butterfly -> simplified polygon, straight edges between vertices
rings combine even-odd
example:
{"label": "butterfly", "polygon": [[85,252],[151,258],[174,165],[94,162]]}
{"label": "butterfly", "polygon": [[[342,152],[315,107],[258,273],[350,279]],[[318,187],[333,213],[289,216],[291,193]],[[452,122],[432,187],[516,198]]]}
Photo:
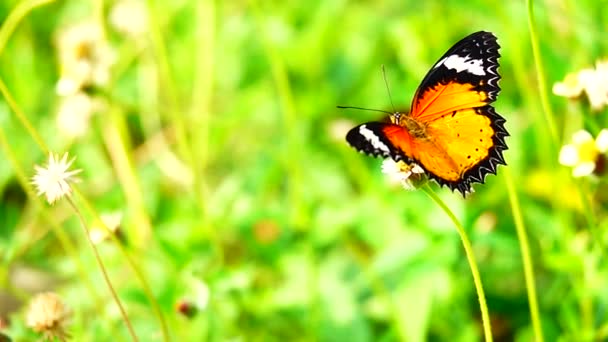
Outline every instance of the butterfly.
{"label": "butterfly", "polygon": [[446,186],[453,191],[458,190],[464,197],[471,192],[472,183],[484,183],[486,174],[496,174],[498,165],[507,165],[502,154],[507,148],[505,137],[510,136],[504,126],[506,120],[495,111],[491,104],[495,101],[500,90],[498,83],[500,76],[498,72],[499,45],[495,36],[489,32],[480,31],[465,37],[450,48],[433,66],[422,81],[414,96],[409,113],[394,112],[390,114],[390,122],[369,122],[356,126],[347,133],[346,140],[354,148],[369,155],[391,158],[395,161],[420,166],[428,177],[434,180],[441,186]]}

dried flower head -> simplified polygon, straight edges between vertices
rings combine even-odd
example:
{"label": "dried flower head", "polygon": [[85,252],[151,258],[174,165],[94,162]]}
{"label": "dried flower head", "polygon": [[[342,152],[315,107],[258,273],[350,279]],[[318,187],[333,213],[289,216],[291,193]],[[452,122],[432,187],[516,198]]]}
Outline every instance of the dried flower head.
{"label": "dried flower head", "polygon": [[75,93],[87,86],[94,85],[106,85],[110,78],[110,68],[114,63],[116,58],[115,53],[105,38],[103,29],[98,23],[90,21],[77,24],[69,27],[59,32],[57,40],[57,49],[59,57],[60,67],[60,78],[56,86],[56,90],[59,95],[66,95]]}
{"label": "dried flower head", "polygon": [[65,329],[66,321],[69,316],[69,311],[61,299],[57,294],[50,292],[42,293],[35,296],[30,303],[26,316],[26,320],[27,326],[31,327],[35,332],[43,333],[44,339],[49,340],[59,339],[64,342],[69,336]]}
{"label": "dried flower head", "polygon": [[559,160],[560,164],[572,167],[572,173],[574,177],[581,177],[590,175],[597,170],[598,165],[602,161],[603,155],[608,149],[608,129],[603,129],[594,140],[592,134],[584,130],[580,130],[574,133],[572,137],[572,143],[564,145],[560,151]]}
{"label": "dried flower head", "polygon": [[60,160],[58,154],[50,153],[48,163],[45,167],[35,166],[36,173],[32,179],[32,184],[34,184],[38,192],[38,195],[45,195],[48,203],[52,204],[65,195],[69,195],[72,190],[70,186],[70,183],[79,181],[74,176],[82,171],[81,169],[67,171],[75,159],[74,157],[68,161],[68,153],[66,152]]}
{"label": "dried flower head", "polygon": [[385,159],[381,165],[382,172],[388,176],[390,181],[396,183],[401,183],[406,190],[412,190],[419,187],[426,182],[426,176],[424,171],[417,163],[408,164],[402,161],[396,162],[391,159]]}
{"label": "dried flower head", "polygon": [[555,83],[553,87],[553,93],[557,95],[572,98],[579,97],[584,91],[586,94],[592,109],[596,111],[602,110],[604,106],[608,105],[608,60],[602,61],[600,60],[596,62],[596,69],[587,68],[579,71],[580,72],[567,74],[564,81]]}

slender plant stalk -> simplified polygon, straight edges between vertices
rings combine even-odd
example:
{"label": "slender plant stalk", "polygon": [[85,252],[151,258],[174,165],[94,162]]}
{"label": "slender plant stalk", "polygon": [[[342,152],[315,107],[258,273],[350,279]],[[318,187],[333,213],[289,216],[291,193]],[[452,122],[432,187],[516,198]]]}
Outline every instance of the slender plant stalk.
{"label": "slender plant stalk", "polygon": [[454,214],[449,208],[437,195],[430,187],[427,183],[422,189],[447,215],[453,222],[461,239],[471,271],[477,294],[481,312],[483,329],[484,329],[485,341],[490,342],[493,340],[488,309],[484,292],[480,275],[471,244],[464,228]]}
{"label": "slender plant stalk", "polygon": [[[192,148],[189,144],[187,124],[186,119],[179,109],[179,103],[178,92],[171,74],[171,69],[168,54],[164,42],[161,29],[160,16],[157,12],[153,0],[147,0],[147,12],[150,24],[150,35],[155,55],[158,65],[158,75],[164,90],[165,100],[169,109],[166,117],[171,119],[175,123],[177,148],[180,153],[188,162],[191,166],[194,159]],[[163,16],[167,15],[163,12]]]}
{"label": "slender plant stalk", "polygon": [[544,66],[541,59],[541,55],[538,43],[533,7],[533,0],[526,0],[527,5],[528,21],[532,50],[536,68],[540,99],[547,124],[554,146],[558,146],[559,138],[557,128],[554,118],[554,115],[548,97]]}
{"label": "slender plant stalk", "polygon": [[138,341],[138,338],[133,328],[129,318],[110,280],[102,260],[95,245],[91,239],[88,228],[87,227],[85,221],[77,207],[70,196],[65,197],[77,215],[83,229],[85,235],[90,246],[94,253],[94,255],[102,273],[105,282],[112,295],[113,299],[119,308],[119,309],[133,341]]}
{"label": "slender plant stalk", "polygon": [[505,168],[503,172],[509,196],[509,198],[521,251],[524,270],[525,280],[532,323],[536,342],[543,342],[544,340],[538,305],[533,264],[530,251],[528,239],[522,215],[519,200],[513,182],[510,170]]}
{"label": "slender plant stalk", "polygon": [[593,210],[594,205],[593,200],[584,184],[581,182],[584,180],[578,180],[574,179],[575,185],[581,201],[581,207],[585,218],[589,227],[589,230],[597,248],[598,248],[602,255],[605,255],[605,248],[604,243],[602,237],[602,232],[597,230],[597,222]]}
{"label": "slender plant stalk", "polygon": [[112,163],[125,194],[129,206],[134,213],[134,224],[136,232],[135,244],[140,247],[145,246],[151,237],[152,231],[150,219],[145,208],[141,187],[139,183],[133,163],[128,152],[130,145],[127,137],[124,116],[119,114],[116,108],[111,108],[109,112],[110,120],[102,129],[104,140],[108,150]]}
{"label": "slender plant stalk", "polygon": [[25,115],[12,96],[1,77],[0,78],[0,92],[3,96],[9,106],[20,122],[25,128],[45,154],[49,154],[49,149],[33,126],[31,124]]}
{"label": "slender plant stalk", "polygon": [[196,2],[197,21],[196,36],[200,38],[197,45],[196,54],[196,61],[194,77],[194,84],[191,97],[190,113],[188,121],[197,133],[191,142],[193,149],[192,153],[193,159],[191,163],[194,172],[193,177],[197,203],[200,209],[202,231],[209,240],[213,248],[216,262],[214,266],[217,270],[223,266],[224,253],[222,243],[217,231],[212,227],[207,209],[208,185],[205,179],[206,170],[209,156],[209,128],[211,124],[212,103],[215,65],[214,54],[208,51],[214,51],[215,42],[216,9],[214,0]]}
{"label": "slender plant stalk", "polygon": [[285,134],[288,140],[286,146],[287,148],[284,160],[286,172],[291,176],[287,178],[288,186],[288,192],[287,196],[291,209],[290,216],[292,223],[298,226],[304,224],[305,216],[301,210],[300,198],[301,188],[301,169],[298,165],[301,146],[298,143],[298,137],[296,131],[296,109],[286,68],[279,53],[268,37],[267,31],[260,6],[257,0],[251,1],[257,27],[259,31],[265,53],[270,65],[282,111]]}
{"label": "slender plant stalk", "polygon": [[110,234],[109,235],[113,242],[118,248],[137,278],[146,296],[150,302],[161,325],[163,337],[163,341],[170,341],[170,337],[167,324],[161,310],[160,306],[154,296],[150,286],[139,266],[135,262],[123,245],[119,240],[115,234],[111,233],[109,229],[101,219],[85,196],[83,196],[77,188],[73,188],[74,193],[85,208],[87,212],[93,215],[95,220],[101,224]]}
{"label": "slender plant stalk", "polygon": [[[202,228],[206,237],[210,242],[214,250],[216,261],[216,267],[220,267],[223,262],[223,249],[218,234],[207,221],[205,183],[201,178],[203,173],[197,172],[205,165],[198,158],[189,135],[195,133],[198,137],[199,131],[190,127],[200,127],[190,122],[189,118],[180,111],[178,91],[172,76],[168,52],[163,40],[160,18],[165,15],[158,14],[153,1],[147,0],[148,15],[150,19],[150,31],[152,43],[157,61],[159,78],[164,86],[166,95],[167,107],[172,109],[167,115],[175,124],[175,135],[178,151],[193,171],[195,192],[201,213],[204,218]],[[197,15],[206,14],[206,22],[202,24],[205,38],[204,42],[209,44],[205,50],[205,58],[197,65],[199,69],[196,78],[201,77],[200,72],[210,71],[204,77],[208,78],[203,84],[197,82],[201,79],[195,79],[196,92],[202,86],[203,92],[200,100],[209,103],[211,96],[213,61],[210,57],[213,45],[215,16],[214,4],[208,0],[198,3]],[[204,130],[208,129],[208,122],[203,122]],[[209,111],[209,107],[203,107],[202,112]],[[200,108],[193,108],[194,111]]]}
{"label": "slender plant stalk", "polygon": [[0,28],[0,55],[1,55],[6,44],[17,26],[25,16],[34,9],[40,6],[54,2],[56,0],[35,0],[31,1],[23,1],[19,2],[17,6],[12,10],[2,24]]}

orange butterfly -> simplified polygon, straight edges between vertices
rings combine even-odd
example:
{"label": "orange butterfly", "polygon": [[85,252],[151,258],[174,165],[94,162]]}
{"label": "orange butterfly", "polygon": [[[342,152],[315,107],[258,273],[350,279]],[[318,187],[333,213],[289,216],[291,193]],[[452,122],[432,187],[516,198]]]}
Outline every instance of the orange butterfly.
{"label": "orange butterfly", "polygon": [[503,154],[507,147],[504,138],[509,135],[504,126],[505,119],[495,112],[491,104],[496,98],[500,90],[498,68],[499,46],[494,35],[489,32],[480,31],[463,38],[447,51],[431,69],[423,80],[416,93],[409,114],[395,112],[390,115],[391,123],[369,122],[351,129],[346,136],[348,143],[358,150],[374,156],[389,157],[396,161],[402,160],[409,164],[419,165],[429,177],[442,185],[461,192],[464,197],[470,191],[472,182],[484,183],[485,175],[489,173],[496,174],[498,164],[506,165]]}

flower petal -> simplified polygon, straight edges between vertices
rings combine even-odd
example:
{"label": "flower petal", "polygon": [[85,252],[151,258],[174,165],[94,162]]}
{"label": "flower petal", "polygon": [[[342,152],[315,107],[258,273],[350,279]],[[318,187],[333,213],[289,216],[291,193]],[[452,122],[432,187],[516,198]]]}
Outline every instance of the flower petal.
{"label": "flower petal", "polygon": [[565,166],[575,166],[579,161],[579,156],[578,149],[573,145],[569,144],[562,147],[562,148],[559,155],[559,163]]}
{"label": "flower petal", "polygon": [[597,148],[601,153],[605,153],[608,149],[608,129],[602,129],[598,135],[595,141],[595,144]]}
{"label": "flower petal", "polygon": [[591,175],[595,169],[595,162],[584,162],[578,164],[574,167],[572,172],[573,176],[577,178],[585,176]]}

